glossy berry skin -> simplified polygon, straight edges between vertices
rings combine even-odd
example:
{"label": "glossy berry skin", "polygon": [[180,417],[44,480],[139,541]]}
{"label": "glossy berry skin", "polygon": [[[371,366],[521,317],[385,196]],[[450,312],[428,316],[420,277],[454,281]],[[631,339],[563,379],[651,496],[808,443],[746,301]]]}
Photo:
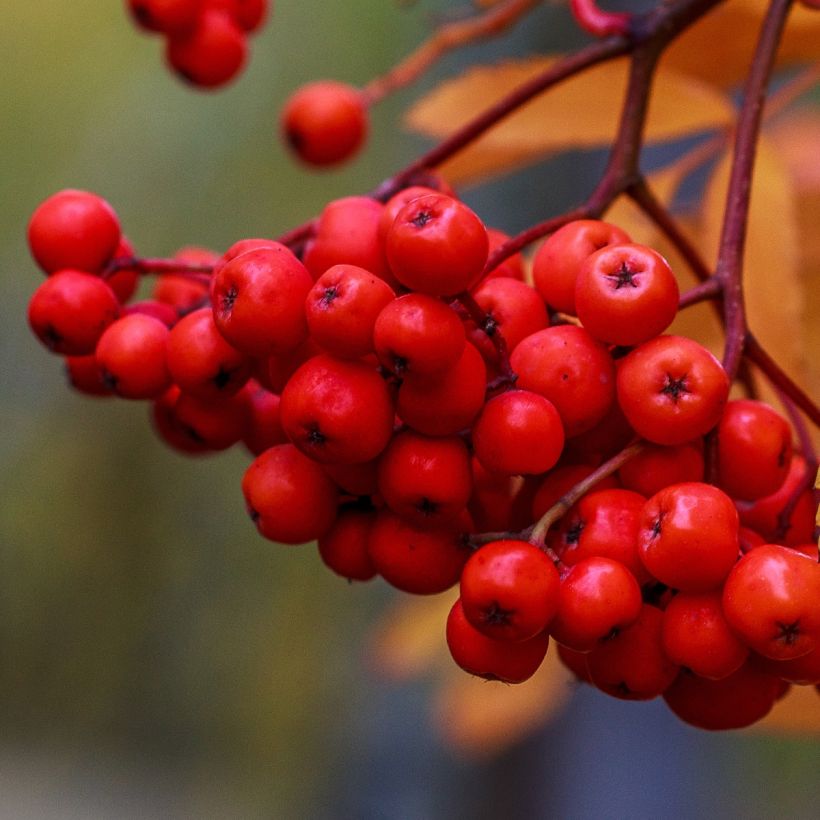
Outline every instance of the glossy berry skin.
{"label": "glossy berry skin", "polygon": [[738,530],[739,520],[733,502],[726,494],[711,485],[694,482],[673,485],[663,489],[647,501],[642,511],[638,539],[638,548],[641,561],[652,576],[670,587],[686,592],[703,592],[719,587],[736,562],[739,550]]}
{"label": "glossy berry skin", "polygon": [[167,354],[168,366],[173,379],[183,391],[205,399],[212,399],[234,394],[240,390],[250,377],[252,368],[251,361],[227,342],[217,329],[211,308],[207,307],[191,313],[181,319],[173,328],[168,339]]}
{"label": "glossy berry skin", "polygon": [[302,452],[319,462],[351,464],[368,461],[379,455],[392,436],[394,417],[393,403],[386,384],[375,370],[361,363],[320,355],[309,360],[293,374],[282,393],[280,409],[283,428],[290,439]]}
{"label": "glossy berry skin", "polygon": [[424,377],[440,374],[454,366],[462,356],[466,340],[464,326],[454,311],[438,299],[422,294],[406,294],[388,303],[376,318],[373,331],[373,339],[376,353],[383,366],[400,377],[407,375]]}
{"label": "glossy berry skin", "polygon": [[576,314],[575,296],[578,273],[586,258],[600,249],[612,244],[629,243],[631,239],[625,232],[613,225],[596,220],[576,220],[565,225],[549,237],[540,247],[533,261],[533,277],[535,286],[544,301],[554,309],[572,315]]}
{"label": "glossy berry skin", "polygon": [[473,486],[469,452],[463,440],[455,436],[431,438],[408,430],[394,436],[380,457],[378,469],[378,491],[390,508],[405,519],[419,526],[438,526],[454,519],[464,510],[472,492]]}
{"label": "glossy berry skin", "polygon": [[97,342],[104,331],[120,314],[119,302],[110,287],[97,276],[73,270],[64,270],[52,275],[39,286],[33,295],[28,307],[28,318],[31,329],[40,341],[52,352],[67,355],[86,355],[94,352]]}
{"label": "glossy berry skin", "polygon": [[719,680],[707,680],[684,670],[673,685],[664,692],[664,700],[677,717],[687,723],[702,729],[719,731],[742,728],[754,724],[768,714],[776,700],[779,687],[779,679],[757,669],[751,664],[745,664],[732,674]]}
{"label": "glossy berry skin", "polygon": [[735,499],[755,500],[775,493],[785,481],[792,455],[791,431],[786,420],[765,403],[751,400],[736,400],[728,403],[718,427],[718,484]]}
{"label": "glossy berry skin", "polygon": [[107,201],[95,194],[80,190],[66,189],[47,198],[34,211],[28,224],[28,242],[32,255],[39,266],[48,274],[64,269],[71,269],[91,273],[99,273],[113,257],[120,243],[121,231],[117,215]]}
{"label": "glossy berry skin", "polygon": [[145,315],[135,314],[119,319],[106,329],[98,343],[95,354],[103,382],[121,397],[131,399],[149,399],[156,398],[163,394],[171,384],[171,375],[167,367],[166,350],[169,334],[167,327],[159,320]]}
{"label": "glossy berry skin", "polygon": [[271,248],[261,248],[244,253],[224,265],[215,275],[212,296],[214,319],[221,333],[232,346],[250,356],[260,358],[276,353],[285,353],[293,350],[307,338],[308,330],[305,315],[305,300],[313,282],[307,270],[284,245]]}
{"label": "glossy berry skin", "polygon": [[605,347],[594,339],[582,328],[569,325],[563,325],[544,329],[523,339],[512,352],[510,361],[513,370],[519,377],[516,386],[539,394],[551,401],[560,414],[567,439],[591,429],[603,419],[613,403],[615,395],[615,368],[611,357]]}
{"label": "glossy berry skin", "polygon": [[685,667],[701,677],[712,679],[720,679],[732,674],[744,664],[749,656],[749,650],[732,631],[723,614],[721,602],[721,591],[704,593],[681,593],[672,598],[664,611],[663,630],[662,634],[664,650],[669,658],[675,663]]}
{"label": "glossy berry skin", "polygon": [[201,9],[202,0],[127,0],[130,12],[138,26],[147,31],[168,34],[179,34],[191,30],[196,23]]}
{"label": "glossy berry skin", "polygon": [[631,700],[648,700],[662,694],[676,678],[679,668],[667,658],[663,650],[661,637],[663,614],[659,608],[644,603],[637,620],[613,637],[597,646],[588,656],[588,669],[593,685],[615,697]]}
{"label": "glossy berry skin", "polygon": [[206,9],[199,17],[195,26],[191,31],[169,39],[166,51],[166,57],[169,65],[179,76],[193,86],[210,89],[220,87],[234,78],[243,68],[247,55],[246,35],[225,11]]}
{"label": "glossy berry skin", "polygon": [[242,488],[249,514],[262,535],[270,540],[286,544],[299,544],[309,542],[325,535],[331,528],[336,517],[337,490],[320,466],[306,457],[289,443],[268,449],[252,463],[243,477]]}
{"label": "glossy berry skin", "polygon": [[677,313],[679,297],[679,288],[669,265],[662,256],[650,248],[637,244],[618,244],[605,247],[589,256],[582,265],[576,281],[575,307],[579,319],[593,337],[610,344],[629,346],[640,344],[662,333],[671,323]]}
{"label": "glossy berry skin", "polygon": [[820,564],[800,553],[779,545],[766,545],[755,548],[745,555],[735,566],[725,582],[722,601],[724,614],[730,626],[744,643],[763,656],[776,660],[790,660],[812,652],[820,646]]}
{"label": "glossy berry skin", "polygon": [[460,585],[461,601],[465,617],[479,632],[493,639],[518,642],[532,638],[545,630],[557,611],[560,584],[559,575],[553,563],[542,550],[525,541],[511,540],[498,540],[480,547],[468,560],[462,573]]}
{"label": "glossy berry skin", "polygon": [[412,186],[403,189],[394,195],[386,202],[380,218],[379,227],[379,236],[382,242],[385,240],[387,233],[391,228],[396,217],[403,207],[413,200],[426,195],[434,195],[440,192],[430,187],[420,185],[418,186]]}
{"label": "glossy berry skin", "polygon": [[728,398],[729,379],[717,359],[705,348],[689,338],[676,336],[660,336],[639,346],[624,358],[619,365],[616,380],[618,400],[626,418],[639,435],[654,443],[669,445],[680,444],[705,434],[719,422]]}
{"label": "glossy berry skin", "polygon": [[107,397],[113,395],[113,391],[103,383],[99,367],[94,354],[80,356],[66,356],[65,365],[69,383],[72,388],[85,395],[99,397]]}
{"label": "glossy berry skin", "polygon": [[318,549],[323,562],[336,574],[349,580],[366,581],[372,579],[377,573],[367,549],[368,534],[375,517],[375,512],[359,510],[354,507],[342,507],[330,530],[318,539]]}
{"label": "glossy berry skin", "polygon": [[556,464],[562,453],[564,442],[563,426],[557,411],[549,400],[531,391],[514,390],[505,392],[489,400],[485,405],[473,427],[472,438],[476,456],[485,468],[492,472],[514,475],[529,474],[537,475],[546,472]]}
{"label": "glossy berry skin", "polygon": [[409,289],[433,296],[451,296],[471,288],[480,278],[487,259],[489,244],[486,228],[474,212],[457,200],[442,194],[430,194],[410,201],[397,215],[385,238],[385,247],[390,268],[398,280]]}
{"label": "glossy berry skin", "polygon": [[625,464],[618,472],[618,478],[624,487],[649,497],[672,484],[703,481],[705,467],[702,442],[698,441],[672,446],[646,444],[642,450]]}
{"label": "glossy berry skin", "polygon": [[453,606],[448,617],[446,628],[447,643],[454,661],[466,672],[490,680],[497,680],[509,683],[520,683],[531,677],[541,665],[548,649],[549,639],[547,632],[543,632],[527,640],[517,642],[491,639],[479,631],[466,619],[460,599]]}
{"label": "glossy berry skin", "polygon": [[290,97],[282,113],[282,129],[286,141],[301,160],[309,165],[328,166],[347,161],[359,151],[367,135],[368,127],[368,115],[365,99],[360,90],[350,85],[330,80],[311,82],[300,88]]}
{"label": "glossy berry skin", "polygon": [[563,645],[582,652],[590,651],[601,641],[611,637],[636,621],[640,613],[642,605],[641,590],[635,577],[621,562],[600,556],[594,556],[583,560],[568,569],[561,579],[557,612],[550,626],[550,633],[554,639]]}
{"label": "glossy berry skin", "polygon": [[351,265],[336,265],[321,275],[307,295],[305,310],[309,331],[314,341],[331,354],[346,358],[358,358],[374,351],[373,333],[377,318],[384,308],[394,300],[395,294],[387,283],[364,269]]}
{"label": "glossy berry skin", "polygon": [[456,364],[434,377],[407,376],[398,391],[397,411],[402,420],[416,431],[433,436],[442,436],[455,434],[469,427],[479,413],[484,403],[486,384],[486,368],[480,353],[470,344],[466,344],[463,353]]}
{"label": "glossy berry skin", "polygon": [[419,527],[407,522],[390,510],[380,511],[370,530],[368,538],[368,553],[379,574],[391,585],[398,589],[412,594],[427,595],[443,592],[457,583],[470,553],[460,533],[470,527],[466,515],[454,524],[433,529]]}

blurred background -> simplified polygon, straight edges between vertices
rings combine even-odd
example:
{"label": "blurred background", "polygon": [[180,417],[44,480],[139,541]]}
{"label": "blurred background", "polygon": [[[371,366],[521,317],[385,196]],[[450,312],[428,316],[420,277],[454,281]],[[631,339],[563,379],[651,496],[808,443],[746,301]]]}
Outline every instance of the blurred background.
{"label": "blurred background", "polygon": [[[684,727],[659,704],[624,704],[584,690],[544,690],[563,706],[548,717],[546,708],[500,741],[459,743],[448,729],[441,674],[379,675],[374,646],[395,650],[396,595],[379,582],[353,587],[324,569],[312,545],[285,549],[261,540],[245,516],[239,483],[250,457],[239,451],[203,460],[187,460],[157,443],[141,404],[83,398],[68,390],[60,362],[41,348],[26,327],[26,305],[41,276],[27,254],[24,226],[35,205],[65,186],[97,191],[113,204],[139,253],[160,257],[192,243],[222,251],[239,237],[274,236],[315,214],[332,197],[369,190],[426,145],[393,125],[411,99],[469,61],[568,48],[581,42],[564,8],[549,7],[482,51],[473,47],[444,61],[428,80],[377,108],[369,147],[353,165],[332,173],[314,174],[294,165],[277,138],[277,112],[294,87],[321,76],[362,84],[408,52],[452,5],[443,0],[403,3],[398,0],[277,0],[274,18],[252,42],[252,61],[237,83],[214,95],[185,89],[163,66],[160,41],[138,34],[119,1],[20,3],[0,2],[2,117],[0,121],[0,368],[0,818],[274,817],[281,818],[813,817],[820,797],[817,776],[820,743],[810,736],[767,734],[708,735]],[[512,232],[577,200],[599,174],[605,155],[589,151],[464,194],[488,222]]]}

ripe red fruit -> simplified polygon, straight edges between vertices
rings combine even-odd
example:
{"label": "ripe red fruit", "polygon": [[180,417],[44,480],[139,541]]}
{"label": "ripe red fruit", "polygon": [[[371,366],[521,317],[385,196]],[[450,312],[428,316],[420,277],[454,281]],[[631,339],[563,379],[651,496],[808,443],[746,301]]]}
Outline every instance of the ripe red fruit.
{"label": "ripe red fruit", "polygon": [[610,638],[636,621],[640,613],[642,605],[641,590],[635,577],[621,562],[604,557],[594,556],[583,560],[571,567],[562,578],[556,614],[550,626],[550,633],[556,641],[577,651],[587,652],[593,649],[600,641]]}
{"label": "ripe red fruit", "polygon": [[196,456],[207,454],[210,450],[202,436],[198,433],[196,429],[177,417],[176,408],[181,392],[176,385],[172,385],[165,393],[152,403],[150,417],[155,431],[165,444],[177,452],[185,455]]}
{"label": "ripe red fruit", "polygon": [[476,456],[487,470],[510,475],[541,474],[552,468],[560,458],[564,443],[564,431],[558,412],[549,400],[531,391],[513,390],[500,394],[487,402],[473,427],[472,438]]}
{"label": "ripe red fruit", "polygon": [[412,290],[435,296],[451,296],[471,288],[480,278],[487,259],[489,243],[484,225],[475,213],[459,201],[443,194],[430,194],[410,201],[397,215],[385,238],[385,247],[390,268],[400,282]]}
{"label": "ripe red fruit", "polygon": [[380,218],[379,227],[379,236],[383,243],[387,233],[391,227],[396,217],[405,205],[413,200],[422,196],[440,193],[436,189],[424,186],[412,186],[403,189],[394,195],[386,202]]}
{"label": "ripe red fruit", "polygon": [[379,512],[370,530],[368,541],[368,552],[379,574],[390,584],[398,589],[409,593],[423,595],[443,592],[457,583],[469,553],[461,533],[470,527],[467,515],[462,516],[456,523],[434,529],[417,527],[388,510]]}
{"label": "ripe red fruit", "polygon": [[243,477],[242,488],[249,514],[264,538],[286,544],[300,544],[314,540],[326,534],[332,526],[336,516],[337,490],[320,466],[302,454],[289,443],[268,449],[252,463]]}
{"label": "ripe red fruit", "polygon": [[65,361],[66,369],[70,385],[77,391],[89,396],[104,397],[111,396],[114,392],[103,383],[96,357],[92,354],[81,356],[68,356]]}
{"label": "ripe red fruit", "polygon": [[667,446],[646,444],[642,450],[618,470],[618,477],[624,487],[649,497],[670,485],[688,482],[699,482],[703,480],[705,467],[702,442],[699,440],[674,446]]}
{"label": "ripe red fruit", "polygon": [[177,34],[188,31],[194,27],[199,15],[202,0],[128,0],[129,9],[137,25],[148,31],[169,34]]}
{"label": "ripe red fruit", "polygon": [[619,364],[616,383],[619,403],[627,419],[638,434],[654,443],[671,445],[684,443],[706,433],[719,422],[728,398],[729,380],[718,360],[705,348],[689,338],[677,336],[661,336],[644,343],[627,355]]}
{"label": "ripe red fruit", "polygon": [[[561,499],[563,495],[581,481],[589,476],[596,468],[583,464],[571,464],[557,467],[548,473],[539,483],[533,497],[531,520],[536,520],[540,518]],[[610,476],[595,484],[595,491],[621,488],[615,476]]]}
{"label": "ripe red fruit", "polygon": [[393,301],[395,294],[387,283],[362,268],[351,265],[336,265],[320,276],[308,294],[306,301],[306,317],[310,334],[316,343],[333,355],[346,358],[358,358],[374,351],[374,325],[383,308]]}
{"label": "ripe red fruit", "polygon": [[788,660],[808,654],[820,646],[820,564],[800,553],[778,545],[764,545],[749,551],[734,567],[725,582],[722,601],[724,613],[730,626],[747,645],[763,656],[777,660]]}
{"label": "ripe red fruit", "polygon": [[203,3],[205,8],[213,8],[226,10],[237,24],[246,31],[251,32],[262,26],[268,13],[268,0],[198,0]]}
{"label": "ripe red fruit", "polygon": [[339,82],[327,80],[309,83],[298,90],[290,97],[282,113],[282,128],[286,141],[301,160],[311,165],[324,166],[336,164],[349,159],[359,151],[366,137],[368,129],[368,116],[365,98],[358,88]]}
{"label": "ripe red fruit", "polygon": [[371,511],[364,511],[351,506],[341,508],[337,517],[330,530],[318,539],[318,549],[323,562],[335,573],[349,580],[367,581],[373,578],[377,573],[367,549],[368,533],[375,519],[375,513]]}
{"label": "ripe red fruit", "polygon": [[362,363],[338,359],[321,354],[309,360],[293,374],[282,393],[280,410],[283,428],[293,443],[303,452],[319,462],[352,464],[372,460],[384,450],[392,434],[394,418],[393,403],[386,384],[375,370]]}
{"label": "ripe red fruit", "polygon": [[47,198],[34,211],[28,224],[28,241],[31,252],[38,265],[48,274],[64,269],[71,269],[91,273],[99,273],[113,257],[118,247],[121,236],[120,226],[116,213],[107,201],[95,194],[79,190],[66,189]]}
{"label": "ripe red fruit", "polygon": [[604,418],[613,403],[615,394],[615,368],[611,357],[605,347],[594,339],[582,328],[569,325],[562,325],[544,329],[525,338],[511,353],[511,367],[518,376],[517,387],[538,393],[551,401],[561,416],[566,436],[570,438],[591,429]]}
{"label": "ripe red fruit", "polygon": [[166,348],[169,336],[169,329],[159,320],[146,315],[134,314],[119,319],[107,328],[97,344],[96,357],[103,382],[121,397],[132,399],[144,399],[157,398],[167,390],[172,382],[166,359]]}
{"label": "ripe red fruit", "polygon": [[194,86],[205,88],[215,88],[223,85],[235,77],[243,67],[247,56],[246,36],[231,16],[224,11],[205,9],[198,18],[192,30],[169,37],[165,56],[171,68],[182,78]]}
{"label": "ripe red fruit", "polygon": [[189,440],[203,449],[217,451],[227,449],[241,441],[247,427],[248,411],[247,395],[244,389],[235,395],[213,400],[204,400],[188,394],[180,393],[173,406],[173,426],[182,431]]}
{"label": "ripe red fruit", "polygon": [[243,441],[253,455],[259,455],[267,449],[278,444],[288,443],[287,437],[281,425],[280,412],[280,396],[270,392],[254,382],[249,382],[247,424],[243,436]]}
{"label": "ripe red fruit", "polygon": [[618,244],[605,247],[589,256],[582,265],[576,281],[575,305],[577,314],[583,325],[595,338],[611,344],[632,346],[647,341],[663,332],[671,323],[677,312],[679,297],[679,288],[669,265],[662,256],[650,248],[637,244]]}
{"label": "ripe red fruit", "polygon": [[674,485],[665,488],[648,500],[643,508],[638,536],[638,549],[641,560],[651,575],[670,587],[686,592],[702,592],[719,587],[738,559],[739,547],[738,533],[739,519],[732,500],[720,490],[708,484],[693,482]]}
{"label": "ripe red fruit", "polygon": [[735,499],[755,500],[775,493],[785,480],[792,457],[791,431],[786,420],[770,407],[762,402],[747,400],[738,400],[728,402],[718,428],[718,484]]}
{"label": "ripe red fruit", "polygon": [[535,287],[545,302],[556,310],[572,315],[576,313],[575,298],[577,276],[582,264],[592,253],[611,244],[631,242],[629,236],[616,226],[596,220],[576,220],[565,225],[549,237],[540,247],[533,262],[533,276]]}
{"label": "ripe red fruit", "polygon": [[378,469],[378,489],[388,506],[406,520],[420,526],[437,526],[454,519],[463,511],[470,497],[473,486],[469,452],[463,440],[455,436],[432,438],[407,430],[395,436],[380,457]]}
{"label": "ripe red fruit", "polygon": [[110,287],[97,276],[73,270],[63,270],[51,276],[37,288],[29,304],[28,315],[29,323],[35,335],[52,352],[68,355],[86,355],[94,352],[97,342],[104,331],[119,315],[120,309],[119,302]]}
{"label": "ripe red fruit", "polygon": [[313,283],[309,273],[294,255],[283,245],[249,251],[231,260],[216,273],[212,293],[214,319],[220,331],[230,344],[247,355],[260,358],[275,353],[285,353],[293,350],[306,339],[308,331],[305,315],[305,299]]}
{"label": "ripe red fruit", "polygon": [[[506,259],[498,266],[484,275],[482,282],[495,278],[506,277],[521,281],[525,280],[525,265],[524,258],[520,252],[514,254]],[[503,231],[491,228],[487,228],[489,243],[489,257],[493,254],[497,249],[508,241],[511,237]]]}
{"label": "ripe red fruit", "polygon": [[480,547],[467,561],[461,576],[460,593],[465,617],[480,632],[490,638],[516,642],[530,639],[546,629],[557,611],[560,582],[558,572],[553,563],[543,551],[525,541],[511,540],[499,540]]}
{"label": "ripe red fruit", "polygon": [[495,640],[479,632],[466,618],[460,600],[453,605],[448,617],[446,629],[447,643],[454,661],[468,673],[490,680],[497,680],[509,683],[520,683],[531,677],[542,663],[549,645],[548,633],[543,632],[527,640],[518,642]]}

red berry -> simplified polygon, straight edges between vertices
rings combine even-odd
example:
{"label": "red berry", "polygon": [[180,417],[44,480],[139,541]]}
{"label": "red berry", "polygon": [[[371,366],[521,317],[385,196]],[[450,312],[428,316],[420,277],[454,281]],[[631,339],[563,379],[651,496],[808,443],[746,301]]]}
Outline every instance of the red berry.
{"label": "red berry", "polygon": [[254,455],[259,455],[267,449],[278,444],[287,443],[287,437],[281,425],[280,412],[280,397],[251,381],[248,396],[248,415],[247,426],[243,436],[244,443]]}
{"label": "red berry", "polygon": [[113,395],[113,391],[103,383],[101,372],[95,356],[91,354],[82,356],[70,356],[66,357],[65,363],[70,385],[76,390],[86,395],[102,397]]}
{"label": "red berry", "polygon": [[375,513],[371,511],[363,511],[352,506],[341,508],[333,525],[329,531],[318,539],[318,549],[323,562],[335,573],[349,580],[367,581],[374,577],[377,573],[367,549],[369,531],[375,519]]}
{"label": "red berry", "polygon": [[142,28],[148,31],[169,34],[177,34],[188,31],[194,27],[199,15],[202,0],[128,0],[130,11],[137,24]]}
{"label": "red berry", "polygon": [[286,141],[301,160],[311,165],[324,166],[336,164],[347,160],[357,153],[366,138],[368,127],[368,116],[365,98],[358,88],[339,82],[327,80],[309,83],[301,88],[290,97],[282,113],[282,128]]}
{"label": "red berry", "polygon": [[618,470],[618,477],[624,487],[649,497],[672,484],[703,481],[705,470],[702,440],[672,446],[646,444],[642,450]]}

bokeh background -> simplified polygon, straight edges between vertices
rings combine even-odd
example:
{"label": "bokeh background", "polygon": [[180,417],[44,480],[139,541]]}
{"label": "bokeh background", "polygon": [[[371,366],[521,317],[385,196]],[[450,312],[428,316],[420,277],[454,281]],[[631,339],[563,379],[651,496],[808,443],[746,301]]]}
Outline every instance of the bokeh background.
{"label": "bokeh background", "polygon": [[[765,734],[709,736],[680,725],[660,704],[621,704],[580,689],[559,713],[495,754],[472,755],[442,741],[442,711],[431,711],[435,679],[392,681],[376,672],[371,636],[397,597],[380,583],[352,587],[323,568],[312,546],[283,549],[260,539],[244,514],[239,483],[249,457],[241,451],[189,461],[157,443],[141,404],[86,399],[68,391],[60,363],[41,348],[26,329],[25,306],[40,277],[25,249],[27,216],[44,197],[65,186],[94,190],[111,201],[140,253],[167,256],[183,245],[198,244],[222,250],[241,237],[275,235],[315,214],[329,198],[369,189],[425,146],[394,125],[409,100],[468,61],[567,48],[581,41],[563,8],[546,7],[507,37],[445,60],[428,80],[378,107],[369,148],[352,166],[329,174],[308,173],[290,161],[276,135],[277,114],[287,94],[303,82],[326,75],[361,84],[405,54],[451,6],[443,0],[401,3],[396,0],[278,0],[272,22],[253,42],[253,59],[240,81],[218,94],[193,93],[164,70],[159,40],[139,35],[117,1],[81,0],[20,3],[0,1],[0,282],[0,818],[272,817],[281,818],[814,817],[818,803],[820,744],[810,737]],[[562,159],[465,195],[489,222],[512,232],[578,198],[599,173],[604,155],[594,152]]]}

